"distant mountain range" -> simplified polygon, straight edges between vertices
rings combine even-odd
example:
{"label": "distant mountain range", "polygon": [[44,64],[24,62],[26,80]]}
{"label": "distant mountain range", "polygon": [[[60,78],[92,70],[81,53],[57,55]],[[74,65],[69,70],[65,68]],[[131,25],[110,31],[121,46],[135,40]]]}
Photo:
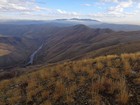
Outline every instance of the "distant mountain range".
{"label": "distant mountain range", "polygon": [[93,22],[99,22],[101,21],[90,19],[83,19],[73,18],[71,19],[56,19],[56,21],[85,21],[90,22],[88,21]]}
{"label": "distant mountain range", "polygon": [[[140,30],[140,26],[138,25],[122,24],[115,24],[102,22],[97,20],[89,19],[83,19],[73,18],[71,19],[61,19],[51,20],[45,21],[29,20],[24,20],[18,21],[20,20],[10,21],[11,20],[7,21],[2,21],[1,20],[0,25],[41,25],[40,26],[44,25],[51,26],[63,27],[74,26],[72,25],[82,24],[86,25],[92,28],[103,28],[101,29],[107,28],[111,29],[115,31],[136,31]],[[0,27],[1,30],[1,26]]]}

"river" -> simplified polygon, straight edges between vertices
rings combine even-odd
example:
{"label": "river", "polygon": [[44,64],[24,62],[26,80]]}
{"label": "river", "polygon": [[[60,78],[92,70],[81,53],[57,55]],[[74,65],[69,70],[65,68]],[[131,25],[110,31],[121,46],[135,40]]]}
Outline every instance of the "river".
{"label": "river", "polygon": [[27,65],[29,65],[33,64],[35,55],[42,49],[43,45],[43,43],[40,47],[39,45],[39,48],[32,53],[28,62]]}

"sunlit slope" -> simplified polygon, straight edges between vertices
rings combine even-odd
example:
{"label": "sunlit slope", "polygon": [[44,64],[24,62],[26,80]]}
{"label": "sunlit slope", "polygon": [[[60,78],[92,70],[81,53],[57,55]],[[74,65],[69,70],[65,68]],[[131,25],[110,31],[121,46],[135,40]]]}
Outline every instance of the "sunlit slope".
{"label": "sunlit slope", "polygon": [[22,105],[63,105],[63,104],[70,105],[99,105],[139,105],[140,101],[140,53],[134,53],[130,54],[113,55],[103,56],[93,59],[86,59],[78,61],[72,61],[59,64],[51,65],[44,67],[40,68],[35,72],[27,73],[19,77],[16,77],[10,80],[5,80],[0,82],[0,104],[3,105],[7,104],[9,105],[13,105],[17,104]]}

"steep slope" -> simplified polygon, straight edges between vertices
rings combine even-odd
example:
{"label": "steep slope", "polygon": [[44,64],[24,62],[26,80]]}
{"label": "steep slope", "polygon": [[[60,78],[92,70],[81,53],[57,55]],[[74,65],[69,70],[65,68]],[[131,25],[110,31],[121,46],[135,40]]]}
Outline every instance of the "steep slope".
{"label": "steep slope", "polygon": [[133,42],[121,44],[111,46],[103,48],[93,51],[89,52],[90,53],[80,55],[80,56],[74,58],[74,60],[79,59],[80,59],[83,58],[81,59],[88,58],[93,58],[101,55],[116,54],[127,53],[125,52],[129,53],[133,53],[139,51],[140,51],[140,46],[139,48],[140,44],[140,41],[135,41],[137,42]]}
{"label": "steep slope", "polygon": [[40,24],[28,25],[24,24],[26,25],[10,24],[0,24],[0,68],[6,68],[17,65],[21,64],[26,63],[28,62],[29,58],[34,51],[37,50],[38,47],[44,43],[44,40],[45,42],[47,38],[58,31],[59,31],[59,27],[51,26],[44,24],[38,25]]}
{"label": "steep slope", "polygon": [[13,67],[16,65],[23,63],[24,61],[28,59],[29,55],[37,48],[38,45],[39,47],[39,43],[36,42],[38,41],[34,39],[34,40],[23,37],[22,38],[16,37],[9,37],[1,36],[0,39],[0,68],[4,68]]}
{"label": "steep slope", "polygon": [[[140,33],[139,31],[127,32],[119,31],[121,32],[116,32],[109,29],[93,29],[88,27],[84,25],[77,25],[75,26],[69,27],[61,29],[60,31],[54,34],[48,38],[46,42],[46,46],[43,47],[38,56],[36,61],[39,62],[54,62],[71,59],[78,57],[83,55],[83,56],[87,53],[96,51],[98,53],[94,55],[96,56],[97,55],[113,54],[118,53],[131,52],[140,51],[140,48],[138,47],[133,47],[136,45],[140,45]],[[124,51],[123,47],[124,45],[126,49]],[[133,48],[133,50],[129,50],[132,48]],[[118,50],[115,49],[117,48]]]}
{"label": "steep slope", "polygon": [[0,82],[0,105],[17,105],[15,104],[22,105],[86,105],[140,105],[140,65],[140,53],[135,53],[131,54],[111,55],[103,56],[93,59],[86,59],[78,61],[69,62],[65,62],[60,64],[51,65],[44,67],[43,66],[36,71],[29,73],[27,73],[19,77],[14,78],[9,80],[4,80]]}

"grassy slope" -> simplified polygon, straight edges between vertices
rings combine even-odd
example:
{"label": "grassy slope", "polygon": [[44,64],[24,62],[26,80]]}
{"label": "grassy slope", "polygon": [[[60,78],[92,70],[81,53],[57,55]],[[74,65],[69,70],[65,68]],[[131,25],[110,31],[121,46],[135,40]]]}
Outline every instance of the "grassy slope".
{"label": "grassy slope", "polygon": [[14,50],[14,47],[3,43],[0,43],[0,57],[11,53],[12,50]]}
{"label": "grassy slope", "polygon": [[40,70],[29,73],[23,75],[19,77],[16,77],[10,80],[4,80],[0,82],[0,105],[6,105],[4,104],[13,105],[17,104],[22,105],[61,105],[65,104],[72,105],[86,105],[84,104],[91,105],[138,105],[140,102],[140,65],[140,53],[134,53],[132,54],[123,54],[119,56],[117,55],[113,55],[103,56],[93,59],[85,59],[78,61],[73,61],[67,62],[60,64],[50,65],[46,67],[38,68]]}
{"label": "grassy slope", "polygon": [[94,58],[102,55],[103,56],[111,54],[115,54],[128,53],[133,53],[139,51],[140,51],[140,46],[139,48],[140,44],[140,41],[135,42],[122,44],[114,45],[107,47],[103,48],[93,51],[89,52],[85,54],[82,54],[72,59],[72,60],[90,58]]}

